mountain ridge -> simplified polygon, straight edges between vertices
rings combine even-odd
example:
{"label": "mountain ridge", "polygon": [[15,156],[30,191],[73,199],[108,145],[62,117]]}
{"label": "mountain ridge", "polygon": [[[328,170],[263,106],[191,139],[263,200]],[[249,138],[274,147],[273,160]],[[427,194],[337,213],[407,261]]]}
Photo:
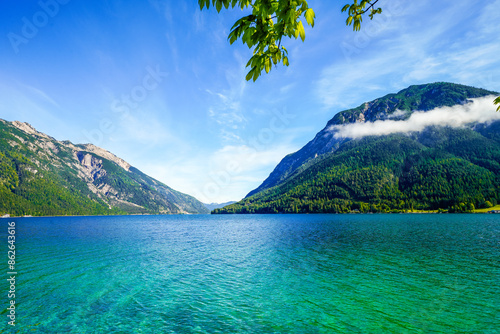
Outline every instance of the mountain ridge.
{"label": "mountain ridge", "polygon": [[59,141],[48,135],[38,131],[28,123],[16,121],[10,122],[0,119],[0,212],[15,215],[117,214],[209,213],[209,211],[195,198],[177,191],[143,173],[121,158],[106,150],[91,144],[74,144],[69,141]]}

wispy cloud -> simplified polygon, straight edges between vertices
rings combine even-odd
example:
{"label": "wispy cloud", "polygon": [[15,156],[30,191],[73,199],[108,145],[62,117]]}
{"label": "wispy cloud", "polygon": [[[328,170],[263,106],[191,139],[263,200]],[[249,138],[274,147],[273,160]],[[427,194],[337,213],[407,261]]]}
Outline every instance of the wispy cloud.
{"label": "wispy cloud", "polygon": [[469,104],[438,108],[428,111],[421,111],[415,112],[406,120],[397,121],[395,120],[379,120],[374,122],[356,123],[330,126],[330,130],[334,132],[334,137],[339,138],[359,138],[367,136],[377,136],[398,133],[419,132],[429,126],[445,126],[457,128],[476,122],[480,123],[484,123],[496,120],[500,120],[500,114],[493,103],[494,96],[490,96],[474,99]]}
{"label": "wispy cloud", "polygon": [[[492,1],[486,6],[478,6],[472,2],[466,4],[449,1],[438,5],[440,11],[446,10],[446,15],[428,15],[433,12],[431,3],[410,2],[407,9],[400,15],[390,16],[384,24],[384,28],[374,36],[362,31],[357,34],[366,34],[368,42],[362,43],[353,37],[349,45],[352,49],[345,61],[337,61],[323,69],[316,83],[316,92],[325,109],[354,107],[369,99],[400,89],[412,84],[436,81],[451,81],[480,87],[487,80],[476,73],[499,73],[497,57],[500,52],[500,31],[494,23],[500,19],[500,13],[497,9],[500,5],[499,1]],[[463,24],[466,20],[468,24],[466,29]],[[497,87],[484,87],[490,89],[497,89]],[[410,20],[416,24],[409,25]]]}
{"label": "wispy cloud", "polygon": [[498,35],[498,24],[494,24],[494,22],[498,22],[500,19],[500,11],[498,10],[500,7],[500,0],[494,0],[484,6],[482,11],[477,20],[476,25],[476,34],[473,34],[474,38],[477,38],[489,40],[488,37],[492,35]]}
{"label": "wispy cloud", "polygon": [[[390,62],[397,62],[398,57],[393,55],[386,58],[378,58],[362,60],[354,64],[336,63],[323,70],[320,78],[317,82],[317,94],[325,109],[338,108],[349,108],[361,103],[360,96],[364,99],[378,96],[386,87],[381,86],[377,83],[382,77],[386,77],[392,73],[394,69],[390,67]],[[387,80],[385,84],[391,84]]]}
{"label": "wispy cloud", "polygon": [[[75,128],[74,124],[61,117],[63,112],[58,102],[47,93],[40,89],[20,82],[10,82],[8,83],[0,82],[0,102],[0,117],[10,121],[19,120],[17,121],[28,122],[38,130],[59,139],[72,139],[64,135],[65,131]],[[71,133],[77,133],[74,129]]]}
{"label": "wispy cloud", "polygon": [[244,109],[242,106],[242,101],[245,91],[247,83],[244,79],[243,66],[238,66],[239,70],[227,70],[225,73],[226,84],[228,84],[228,88],[217,91],[213,91],[210,89],[206,89],[206,92],[213,96],[215,99],[212,105],[208,109],[208,113],[209,119],[216,123],[219,127],[219,133],[221,140],[228,141],[239,138],[238,131],[245,127],[248,120],[244,113]]}
{"label": "wispy cloud", "polygon": [[23,84],[22,87],[26,88],[26,90],[34,96],[40,99],[53,105],[54,106],[59,108],[60,106],[58,103],[45,92],[37,88],[27,85]]}

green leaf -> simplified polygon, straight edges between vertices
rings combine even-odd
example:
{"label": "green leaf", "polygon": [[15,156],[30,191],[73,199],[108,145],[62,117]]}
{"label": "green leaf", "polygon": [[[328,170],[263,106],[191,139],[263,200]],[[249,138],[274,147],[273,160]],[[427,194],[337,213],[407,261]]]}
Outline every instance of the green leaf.
{"label": "green leaf", "polygon": [[254,68],[252,68],[247,74],[245,79],[247,80],[245,81],[249,81],[253,76]]}
{"label": "green leaf", "polygon": [[262,70],[261,67],[259,70],[256,66],[254,69],[253,79],[254,83],[260,75]]}
{"label": "green leaf", "polygon": [[206,5],[207,10],[208,9],[210,4],[210,0],[200,0],[198,1],[201,11]]}
{"label": "green leaf", "polygon": [[306,10],[305,15],[306,20],[308,24],[312,27],[314,27],[314,23],[315,15],[314,11],[310,8]]}
{"label": "green leaf", "polygon": [[297,28],[300,36],[303,42],[305,39],[305,31],[303,26],[302,21],[299,21],[298,26]]}
{"label": "green leaf", "polygon": [[279,58],[281,54],[276,52],[275,51],[272,55],[273,64],[275,65],[279,62]]}
{"label": "green leaf", "polygon": [[229,36],[229,40],[230,44],[233,44],[237,39],[237,38],[236,34],[230,34]]}
{"label": "green leaf", "polygon": [[500,111],[500,96],[498,97],[494,100],[494,104],[498,105],[497,110],[498,111]]}
{"label": "green leaf", "polygon": [[244,66],[247,67],[251,66],[252,62],[252,58],[254,57],[250,58],[246,65]]}

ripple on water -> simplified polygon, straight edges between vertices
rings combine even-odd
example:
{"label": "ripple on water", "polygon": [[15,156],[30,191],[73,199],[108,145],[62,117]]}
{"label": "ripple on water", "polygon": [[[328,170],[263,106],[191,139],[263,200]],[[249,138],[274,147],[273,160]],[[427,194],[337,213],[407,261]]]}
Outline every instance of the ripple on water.
{"label": "ripple on water", "polygon": [[[493,215],[268,215],[212,216],[199,216],[22,218],[16,221],[19,271],[17,283],[18,325],[24,329],[45,333],[113,333],[225,333],[232,332],[267,333],[466,332],[491,332],[500,326],[500,282],[499,278],[500,258],[500,219]],[[0,329],[7,329],[7,323],[1,323]]]}

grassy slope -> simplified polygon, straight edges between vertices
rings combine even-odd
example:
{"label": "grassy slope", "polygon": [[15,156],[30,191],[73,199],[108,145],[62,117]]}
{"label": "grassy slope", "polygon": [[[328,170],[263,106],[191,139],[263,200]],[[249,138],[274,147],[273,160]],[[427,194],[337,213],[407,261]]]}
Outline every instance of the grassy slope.
{"label": "grassy slope", "polygon": [[489,208],[485,208],[479,209],[474,210],[475,213],[486,213],[492,210],[500,210],[500,205],[497,205]]}

